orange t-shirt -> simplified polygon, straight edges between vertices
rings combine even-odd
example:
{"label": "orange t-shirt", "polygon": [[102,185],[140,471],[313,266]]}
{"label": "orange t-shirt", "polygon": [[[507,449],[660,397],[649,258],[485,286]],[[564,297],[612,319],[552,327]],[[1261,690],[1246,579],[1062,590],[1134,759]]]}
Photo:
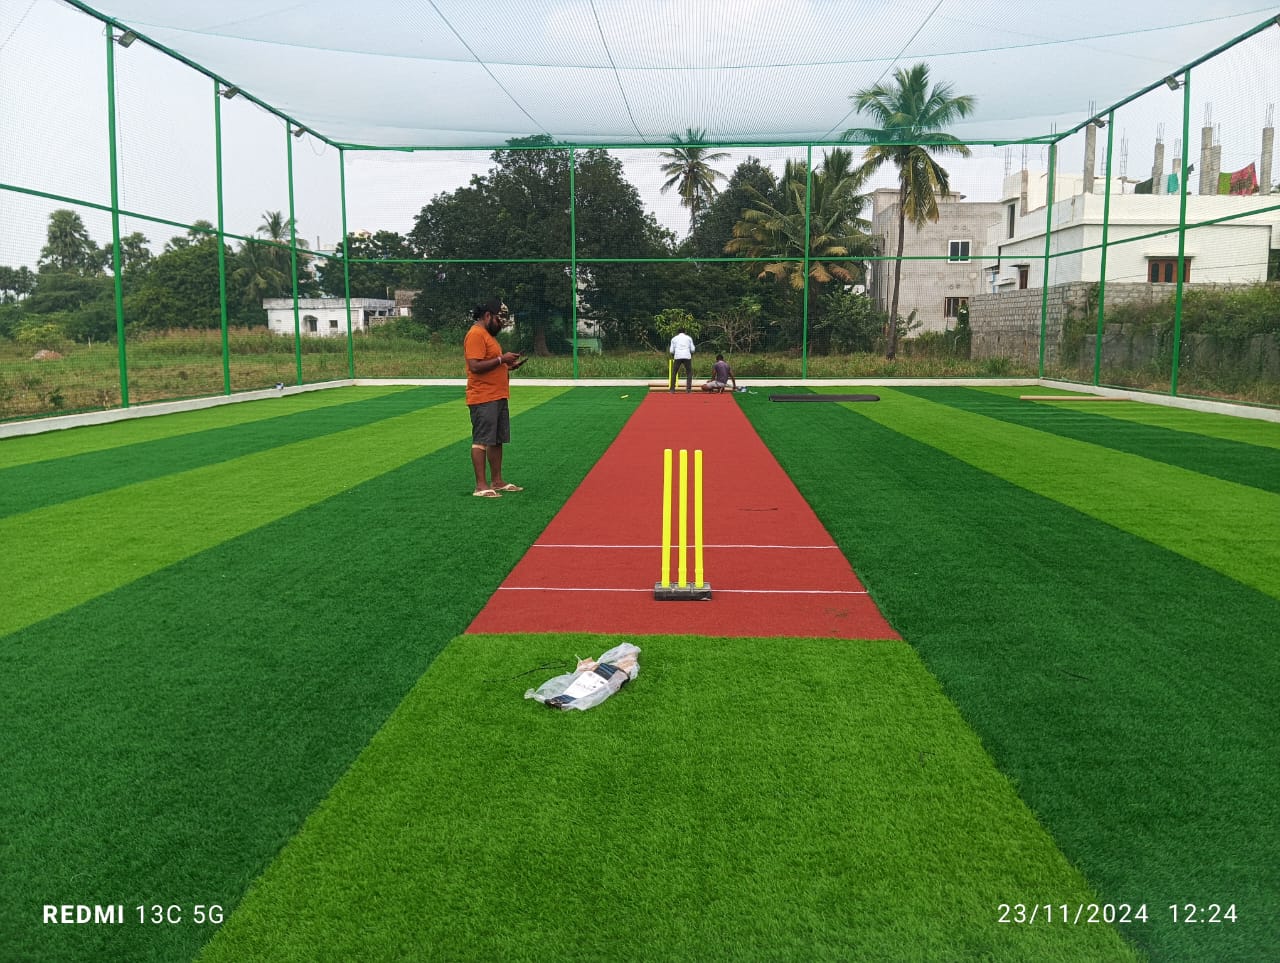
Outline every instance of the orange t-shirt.
{"label": "orange t-shirt", "polygon": [[[466,404],[470,406],[509,397],[509,367],[503,363],[492,370],[477,374],[472,372],[467,365]],[[479,324],[472,324],[464,338],[464,358],[482,360],[500,357],[503,352],[497,340]]]}

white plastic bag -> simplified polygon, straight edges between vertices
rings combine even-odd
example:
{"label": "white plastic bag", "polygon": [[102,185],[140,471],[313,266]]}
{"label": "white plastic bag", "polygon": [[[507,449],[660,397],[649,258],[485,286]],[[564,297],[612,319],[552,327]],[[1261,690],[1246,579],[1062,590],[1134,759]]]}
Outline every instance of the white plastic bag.
{"label": "white plastic bag", "polygon": [[624,683],[637,677],[639,672],[638,657],[640,649],[631,643],[623,643],[602,654],[598,660],[587,659],[580,661],[574,672],[554,677],[537,688],[526,691],[525,696],[553,708],[586,710],[602,702],[621,688]]}

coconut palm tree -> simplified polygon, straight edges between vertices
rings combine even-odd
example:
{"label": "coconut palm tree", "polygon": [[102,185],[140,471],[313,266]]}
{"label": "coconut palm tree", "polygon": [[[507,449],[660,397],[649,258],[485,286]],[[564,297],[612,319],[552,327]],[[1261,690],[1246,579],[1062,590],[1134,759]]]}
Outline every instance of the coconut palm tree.
{"label": "coconut palm tree", "polygon": [[972,111],[977,101],[970,95],[953,95],[951,84],[939,83],[930,86],[929,67],[923,63],[896,71],[892,84],[879,83],[850,95],[857,111],[870,117],[879,127],[849,128],[840,139],[870,143],[864,155],[864,167],[873,172],[888,162],[897,168],[899,183],[897,252],[896,256],[886,358],[894,359],[897,346],[897,321],[906,220],[910,219],[917,229],[939,217],[937,198],[950,196],[948,173],[929,152],[969,156],[970,150],[944,128]]}
{"label": "coconut palm tree", "polygon": [[38,267],[42,270],[48,269],[91,275],[96,273],[102,268],[103,254],[90,237],[80,214],[70,209],[57,209],[50,213],[47,230],[47,242],[41,251]]}
{"label": "coconut palm tree", "polygon": [[775,204],[755,190],[754,207],[744,210],[724,251],[756,257],[779,257],[759,268],[758,277],[771,277],[798,292],[806,288],[805,261],[806,217],[808,213],[808,288],[811,317],[823,285],[835,282],[847,284],[857,282],[859,271],[855,259],[870,253],[869,223],[860,216],[867,199],[862,192],[870,173],[863,166],[855,166],[849,150],[836,148],[824,157],[822,166],[812,177],[812,202],[805,204],[809,178],[806,162],[786,162],[781,183],[782,198]]}
{"label": "coconut palm tree", "polygon": [[[809,207],[809,269],[811,282],[826,283],[832,280],[855,281],[852,265],[840,262],[867,251],[868,239],[865,231],[870,225],[858,216],[866,198],[860,192],[866,181],[867,173],[849,163],[849,151],[836,149],[813,178],[813,201]],[[754,257],[776,256],[803,257],[805,251],[807,168],[803,161],[792,165],[789,161],[783,177],[784,199],[776,206],[758,194],[753,208],[744,210],[725,249],[727,253],[742,253]],[[759,277],[771,276],[800,291],[805,287],[804,261],[799,260],[782,260],[765,264],[760,271]]]}
{"label": "coconut palm tree", "polygon": [[690,208],[690,229],[692,229],[699,213],[705,209],[718,192],[716,181],[725,179],[725,175],[710,165],[729,156],[727,152],[708,153],[708,148],[698,145],[706,140],[707,134],[705,130],[689,128],[683,138],[677,134],[671,135],[676,145],[669,150],[660,152],[660,156],[668,161],[660,170],[669,177],[660,190],[665,194],[673,187],[678,188],[682,205]]}

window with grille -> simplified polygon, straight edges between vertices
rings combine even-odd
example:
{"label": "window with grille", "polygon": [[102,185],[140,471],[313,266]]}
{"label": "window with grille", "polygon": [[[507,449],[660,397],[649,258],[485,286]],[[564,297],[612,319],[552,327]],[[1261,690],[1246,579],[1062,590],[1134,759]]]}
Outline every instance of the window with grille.
{"label": "window with grille", "polygon": [[944,301],[944,317],[949,318],[957,318],[961,307],[967,306],[968,297],[947,297]]}
{"label": "window with grille", "polygon": [[949,262],[966,262],[970,260],[970,240],[952,240],[948,242],[948,258]]}
{"label": "window with grille", "polygon": [[[1148,258],[1148,281],[1154,283],[1174,283],[1177,273],[1177,258]],[[1190,280],[1190,260],[1184,258],[1182,279],[1184,283]]]}

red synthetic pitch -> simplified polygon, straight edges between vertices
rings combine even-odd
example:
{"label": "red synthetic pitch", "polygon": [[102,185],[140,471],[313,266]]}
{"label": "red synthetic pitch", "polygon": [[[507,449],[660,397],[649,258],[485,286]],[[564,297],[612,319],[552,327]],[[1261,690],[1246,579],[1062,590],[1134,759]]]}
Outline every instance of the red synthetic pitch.
{"label": "red synthetic pitch", "polygon": [[[649,394],[595,467],[469,627],[470,633],[579,632],[606,634],[687,634],[711,636],[782,636],[872,639],[898,639],[818,519],[752,428],[731,395]],[[652,588],[661,575],[662,452],[667,446],[675,450],[673,474],[678,478],[678,450],[688,448],[690,480],[695,448],[704,452],[704,574],[714,593],[710,601],[655,601]],[[692,499],[687,574],[693,579]],[[678,579],[678,557],[673,544],[671,577]],[[535,491],[507,497],[537,498]]]}

